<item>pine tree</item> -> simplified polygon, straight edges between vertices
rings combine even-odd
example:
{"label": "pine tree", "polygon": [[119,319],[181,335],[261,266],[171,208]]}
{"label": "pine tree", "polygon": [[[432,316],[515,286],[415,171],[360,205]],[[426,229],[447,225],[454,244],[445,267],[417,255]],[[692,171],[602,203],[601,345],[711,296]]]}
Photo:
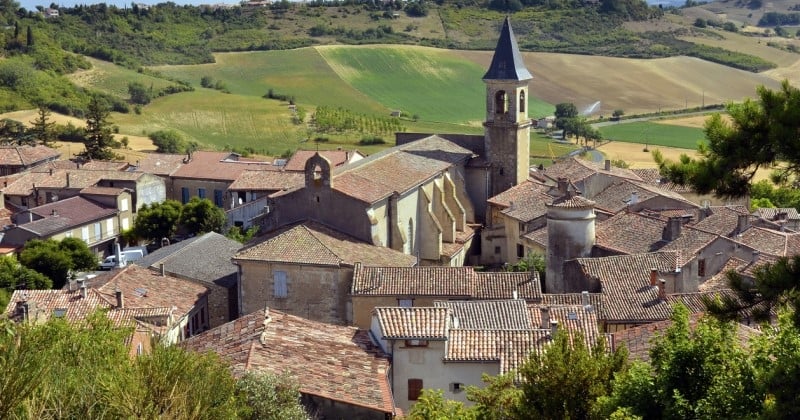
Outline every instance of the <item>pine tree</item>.
{"label": "pine tree", "polygon": [[106,103],[99,97],[93,96],[88,107],[86,125],[86,136],[84,140],[85,150],[80,156],[88,159],[103,160],[112,160],[116,158],[116,154],[112,150],[116,143],[113,137],[111,125],[108,119],[110,114],[110,110]]}
{"label": "pine tree", "polygon": [[44,146],[52,147],[56,138],[54,130],[55,122],[49,121],[51,113],[45,106],[40,105],[37,114],[37,118],[33,121],[31,121],[32,126],[29,131],[33,138],[39,141]]}
{"label": "pine tree", "polygon": [[27,44],[26,42],[27,47],[32,47],[34,44],[34,39],[32,30],[31,26],[28,26],[27,29]]}

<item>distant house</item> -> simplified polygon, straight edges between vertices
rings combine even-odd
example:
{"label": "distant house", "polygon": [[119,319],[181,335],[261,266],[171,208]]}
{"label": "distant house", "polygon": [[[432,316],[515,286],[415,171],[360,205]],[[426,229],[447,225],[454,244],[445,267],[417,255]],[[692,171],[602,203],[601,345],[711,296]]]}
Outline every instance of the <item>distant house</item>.
{"label": "distant house", "polygon": [[121,232],[132,226],[133,217],[130,194],[127,190],[116,188],[91,187],[83,190],[81,195],[54,202],[22,211],[14,215],[15,224],[6,230],[2,240],[3,245],[22,246],[31,239],[61,239],[71,237],[79,238],[86,242],[90,249],[98,255],[106,255],[113,252],[113,246]]}
{"label": "distant house", "polygon": [[42,145],[32,146],[23,145],[25,146],[0,146],[0,176],[4,176],[19,173],[58,159],[61,154],[59,151]]}
{"label": "distant house", "polygon": [[238,377],[248,372],[267,372],[275,374],[287,373],[298,384],[303,404],[309,413],[317,413],[321,418],[382,420],[394,418],[398,411],[395,406],[390,383],[390,362],[386,354],[370,340],[368,332],[349,327],[320,323],[272,309],[261,309],[185,341],[182,346],[187,349],[199,352],[215,352],[230,364],[233,374]]}
{"label": "distant house", "polygon": [[56,18],[60,16],[59,11],[58,9],[48,8],[46,8],[43,13],[46,19],[47,18]]}

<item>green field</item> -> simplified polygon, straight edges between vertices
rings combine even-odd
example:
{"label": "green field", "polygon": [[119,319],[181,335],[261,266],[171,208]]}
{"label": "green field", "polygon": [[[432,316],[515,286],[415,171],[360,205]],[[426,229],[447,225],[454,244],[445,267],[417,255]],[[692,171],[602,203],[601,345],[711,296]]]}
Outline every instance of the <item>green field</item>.
{"label": "green field", "polygon": [[168,80],[144,74],[112,64],[108,62],[91,58],[86,58],[92,63],[92,69],[88,71],[75,73],[69,76],[69,79],[79,86],[90,86],[103,92],[123,98],[129,97],[128,88],[128,84],[132,82],[139,82],[143,84],[147,87],[151,87],[155,91],[176,84]]}
{"label": "green field", "polygon": [[705,142],[703,130],[699,128],[687,127],[674,125],[660,124],[649,122],[636,122],[632,123],[624,123],[616,124],[599,128],[601,134],[604,139],[625,142],[637,143],[689,149],[696,149],[699,141]]}

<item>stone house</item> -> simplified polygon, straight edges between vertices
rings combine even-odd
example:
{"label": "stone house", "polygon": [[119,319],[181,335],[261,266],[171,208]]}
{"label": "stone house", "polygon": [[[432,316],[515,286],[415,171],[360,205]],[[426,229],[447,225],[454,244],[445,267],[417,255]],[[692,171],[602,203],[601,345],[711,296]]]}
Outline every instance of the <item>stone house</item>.
{"label": "stone house", "polygon": [[541,288],[537,272],[476,272],[473,267],[372,267],[356,264],[354,271],[350,298],[352,303],[353,325],[366,330],[370,327],[373,309],[377,307],[399,306],[403,307],[422,306],[433,306],[436,300],[477,300],[518,299],[529,302],[539,302],[542,298]]}
{"label": "stone house", "polygon": [[248,372],[286,373],[298,384],[302,403],[310,413],[317,413],[322,418],[370,419],[381,420],[393,418],[398,412],[395,405],[390,383],[391,370],[389,358],[380,348],[372,343],[368,333],[352,327],[327,324],[303,318],[272,309],[261,309],[185,341],[182,345],[186,349],[199,352],[213,351],[229,363],[234,375],[238,377]]}
{"label": "stone house", "polygon": [[232,257],[233,263],[239,266],[239,314],[243,315],[257,310],[265,305],[289,313],[316,321],[342,325],[352,323],[352,313],[349,296],[354,270],[357,263],[367,266],[390,266],[409,267],[416,264],[416,257],[364,242],[316,222],[305,222],[280,229],[259,238],[242,249]]}
{"label": "stone house", "polygon": [[228,193],[231,197],[231,207],[225,210],[229,226],[238,226],[244,229],[257,225],[258,221],[268,213],[268,196],[272,194],[298,187],[303,184],[304,176],[302,172],[275,171],[245,170],[239,176],[228,188]]}

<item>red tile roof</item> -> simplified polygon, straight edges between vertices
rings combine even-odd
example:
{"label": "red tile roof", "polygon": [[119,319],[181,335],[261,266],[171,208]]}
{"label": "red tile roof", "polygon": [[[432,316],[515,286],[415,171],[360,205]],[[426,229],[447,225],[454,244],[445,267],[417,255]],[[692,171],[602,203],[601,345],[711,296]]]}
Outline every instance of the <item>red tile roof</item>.
{"label": "red tile roof", "polygon": [[196,151],[192,155],[192,159],[185,163],[171,174],[172,177],[183,178],[228,181],[235,181],[244,170],[280,170],[279,167],[273,166],[271,162],[258,161],[240,158],[235,153],[227,152]]}
{"label": "red tile roof", "polygon": [[640,181],[642,180],[639,176],[629,169],[620,168],[612,166],[610,171],[604,170],[604,163],[595,163],[575,157],[570,157],[554,164],[537,173],[544,175],[553,181],[557,181],[560,178],[565,178],[574,183],[584,180],[595,174],[602,174]]}
{"label": "red tile roof", "polygon": [[276,262],[333,266],[347,265],[351,266],[358,262],[370,266],[411,266],[416,264],[416,258],[398,251],[365,243],[316,222],[307,222],[280,229],[263,237],[234,255],[233,260],[240,260]]}
{"label": "red tile roof", "polygon": [[41,145],[33,146],[23,145],[21,146],[0,146],[0,166],[29,166],[50,159],[55,159],[61,155],[60,151]]}
{"label": "red tile roof", "polygon": [[444,267],[434,266],[412,267],[369,267],[358,264],[354,271],[351,293],[354,296],[431,296],[482,299],[512,299],[515,291],[518,298],[528,300],[541,298],[541,286],[537,274],[517,272],[475,272],[473,267]]}
{"label": "red tile roof", "polygon": [[800,233],[779,232],[758,227],[752,227],[744,232],[741,236],[737,237],[738,241],[765,254],[776,256],[792,256],[800,254]]}
{"label": "red tile roof", "polygon": [[83,197],[76,196],[30,209],[28,211],[42,218],[25,223],[18,222],[17,228],[29,231],[41,237],[45,237],[60,232],[77,227],[112,216],[118,213],[117,208],[105,205]]}
{"label": "red tile roof", "polygon": [[[699,207],[679,194],[640,182],[625,180],[620,180],[609,186],[599,193],[590,198],[596,202],[596,207],[603,209],[611,213],[616,213],[623,210],[629,205],[640,203],[645,207],[647,201],[655,198],[662,197],[671,200],[671,206],[677,209],[687,209]],[[664,207],[663,201],[657,207]]]}
{"label": "red tile roof", "polygon": [[184,154],[173,154],[149,153],[137,160],[137,164],[128,170],[139,172],[147,173],[164,176],[171,174],[182,166],[186,157]]}
{"label": "red tile roof", "polygon": [[235,375],[239,376],[248,371],[280,373],[287,372],[296,380],[302,393],[393,414],[395,410],[387,376],[390,364],[387,356],[371,342],[366,331],[360,331],[355,328],[326,324],[298,317],[274,310],[261,310],[242,317],[184,341],[182,345],[188,349],[201,352],[213,351],[229,362]]}
{"label": "red tile roof", "polygon": [[244,170],[228,188],[230,191],[275,190],[285,190],[303,185],[305,178],[303,173],[290,172],[284,171]]}
{"label": "red tile roof", "polygon": [[287,162],[283,169],[287,171],[304,171],[307,160],[314,156],[317,152],[318,153],[329,161],[334,168],[347,163],[350,158],[352,158],[354,153],[361,154],[356,151],[334,150],[315,151],[305,150],[297,150]]}
{"label": "red tile roof", "polygon": [[448,330],[450,326],[450,310],[446,307],[377,307],[373,309],[373,314],[377,317],[383,336],[378,338],[393,340],[446,340]]}

